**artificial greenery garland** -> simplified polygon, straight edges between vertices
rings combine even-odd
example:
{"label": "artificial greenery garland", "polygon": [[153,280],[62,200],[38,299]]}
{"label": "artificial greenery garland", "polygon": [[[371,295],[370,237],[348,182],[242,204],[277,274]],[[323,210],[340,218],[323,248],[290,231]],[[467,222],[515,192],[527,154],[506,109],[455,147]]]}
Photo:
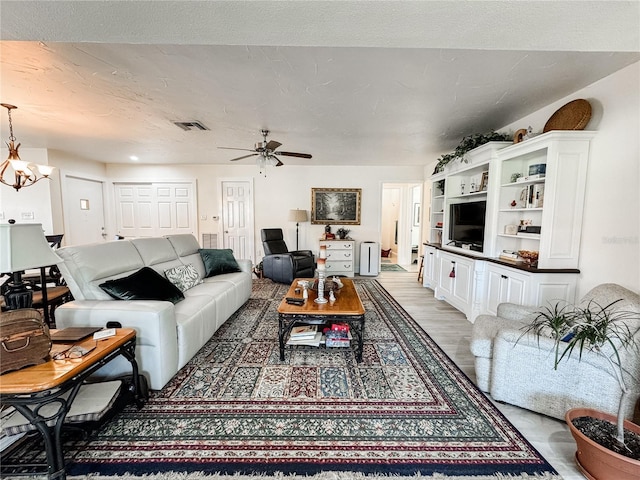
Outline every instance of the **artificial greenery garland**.
{"label": "artificial greenery garland", "polygon": [[500,133],[493,131],[487,134],[476,134],[465,136],[453,153],[444,154],[440,157],[433,173],[438,173],[444,170],[445,166],[453,160],[458,158],[465,163],[469,161],[463,156],[468,152],[486,143],[493,141],[507,141],[513,139],[507,134]]}

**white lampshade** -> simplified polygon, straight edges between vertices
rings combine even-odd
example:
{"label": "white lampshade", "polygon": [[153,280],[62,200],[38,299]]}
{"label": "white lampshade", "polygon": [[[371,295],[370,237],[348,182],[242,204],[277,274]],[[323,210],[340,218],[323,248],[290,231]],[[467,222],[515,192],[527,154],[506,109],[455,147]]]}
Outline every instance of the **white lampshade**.
{"label": "white lampshade", "polygon": [[303,222],[307,222],[308,220],[307,210],[293,209],[289,211],[289,219],[290,221],[294,221],[298,223]]}
{"label": "white lampshade", "polygon": [[7,273],[17,272],[29,269],[49,266],[62,262],[61,258],[55,254],[47,241],[41,224],[2,224],[0,227],[0,273]]}
{"label": "white lampshade", "polygon": [[45,177],[46,177],[50,176],[55,168],[55,167],[49,165],[45,165],[39,164],[37,166],[39,172]]}

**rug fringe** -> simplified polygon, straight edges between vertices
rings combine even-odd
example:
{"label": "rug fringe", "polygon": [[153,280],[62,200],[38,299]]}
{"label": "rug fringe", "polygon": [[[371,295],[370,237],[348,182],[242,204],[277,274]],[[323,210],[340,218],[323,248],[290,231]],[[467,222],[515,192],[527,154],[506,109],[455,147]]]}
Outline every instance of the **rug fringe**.
{"label": "rug fringe", "polygon": [[127,474],[115,476],[106,476],[98,474],[91,474],[80,476],[69,476],[67,480],[112,480],[116,479],[121,480],[244,480],[254,480],[262,478],[272,480],[373,480],[378,479],[401,480],[563,480],[560,475],[551,473],[533,474],[502,474],[474,476],[450,476],[439,473],[428,475],[417,474],[413,476],[381,475],[383,474],[366,475],[356,472],[324,472],[309,476],[290,474],[285,474],[278,472],[273,475],[261,474],[250,475],[238,474],[233,475],[211,474],[200,472],[164,472],[155,474],[135,475]]}

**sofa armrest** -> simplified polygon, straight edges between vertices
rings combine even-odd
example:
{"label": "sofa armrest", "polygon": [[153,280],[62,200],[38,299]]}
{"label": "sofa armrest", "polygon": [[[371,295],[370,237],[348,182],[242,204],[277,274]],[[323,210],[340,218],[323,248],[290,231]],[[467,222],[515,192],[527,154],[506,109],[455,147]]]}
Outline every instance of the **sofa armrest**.
{"label": "sofa armrest", "polygon": [[238,259],[236,260],[242,272],[252,273],[252,264],[251,260],[247,259]]}
{"label": "sofa armrest", "polygon": [[[171,302],[147,300],[81,300],[65,303],[56,309],[56,324],[58,328],[77,326],[105,326],[108,321],[117,321],[125,328],[133,328],[136,332],[136,359],[141,372],[148,377],[150,388],[156,390],[161,389],[178,370],[178,348],[177,329],[174,306]],[[116,363],[112,366],[116,373],[121,373]]]}

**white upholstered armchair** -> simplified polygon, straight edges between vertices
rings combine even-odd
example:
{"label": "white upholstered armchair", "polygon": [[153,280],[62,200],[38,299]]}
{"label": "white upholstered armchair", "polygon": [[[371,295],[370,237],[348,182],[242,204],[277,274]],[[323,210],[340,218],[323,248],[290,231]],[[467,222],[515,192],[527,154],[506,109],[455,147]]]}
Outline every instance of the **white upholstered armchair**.
{"label": "white upholstered armchair", "polygon": [[[489,393],[496,400],[515,405],[553,417],[563,419],[567,409],[578,407],[588,407],[615,414],[618,410],[621,394],[621,389],[608,364],[600,355],[585,349],[580,359],[577,349],[560,362],[557,369],[554,368],[555,344],[552,338],[525,332],[525,328],[533,321],[543,307],[531,307],[505,303],[498,306],[497,316],[480,315],[474,323],[470,348],[475,358],[475,366],[478,388]],[[635,337],[635,345],[627,350],[621,348],[621,362],[625,371],[626,386],[633,390],[624,406],[626,418],[632,418],[633,406],[640,394],[640,296],[616,284],[602,284],[591,290],[579,303],[579,307],[585,307],[592,301],[603,308],[616,300],[623,299],[612,306],[613,311],[634,312],[632,318],[625,320]]]}

